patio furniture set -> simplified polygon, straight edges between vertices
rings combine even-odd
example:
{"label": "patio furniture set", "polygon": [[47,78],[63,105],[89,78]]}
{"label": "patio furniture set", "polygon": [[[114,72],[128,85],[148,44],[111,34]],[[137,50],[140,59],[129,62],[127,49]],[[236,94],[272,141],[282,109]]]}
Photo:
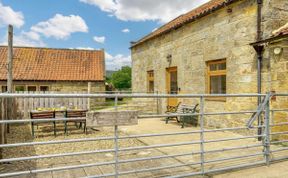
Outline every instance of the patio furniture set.
{"label": "patio furniture set", "polygon": [[[41,122],[39,123],[35,122],[31,122],[32,134],[33,138],[35,135],[35,125],[38,127],[39,124],[44,123],[52,123],[53,125],[54,132],[54,136],[56,136],[56,123],[59,122],[64,122],[64,133],[67,134],[68,132],[68,123],[75,123],[75,126],[79,128],[79,129],[83,127],[84,133],[87,133],[86,120],[86,114],[88,110],[81,110],[77,109],[77,110],[40,110],[42,111],[35,110],[30,112],[30,117],[32,120],[35,119],[53,119],[53,121]],[[67,118],[79,118],[79,120],[63,121],[56,120],[60,118],[62,118],[56,116],[60,114],[62,117]],[[79,123],[79,127],[78,125]]]}
{"label": "patio furniture set", "polygon": [[[52,110],[46,109],[48,110],[34,110],[30,112],[30,118],[33,119],[53,119],[53,121],[50,121],[38,123],[31,122],[32,134],[33,138],[35,135],[35,124],[38,127],[39,124],[44,123],[51,123],[53,124],[54,136],[56,136],[57,135],[56,130],[56,123],[59,122],[63,122],[64,124],[64,132],[67,136],[68,132],[68,123],[74,123],[76,127],[80,128],[79,129],[83,127],[84,133],[87,133],[86,120],[86,114],[89,110],[82,110],[78,109],[74,110],[67,109],[63,110]],[[172,115],[165,118],[167,125],[168,121],[174,119],[179,123],[181,123],[181,128],[184,128],[186,123],[192,123],[192,124],[197,126],[198,124],[198,117],[194,115],[177,116],[176,114],[192,114],[197,112],[197,108],[200,104],[197,104],[193,106],[186,105],[179,102],[177,106],[169,106],[168,104],[166,114]],[[65,118],[79,118],[76,120],[66,121],[62,121],[56,120],[62,117],[55,117],[60,114]]]}

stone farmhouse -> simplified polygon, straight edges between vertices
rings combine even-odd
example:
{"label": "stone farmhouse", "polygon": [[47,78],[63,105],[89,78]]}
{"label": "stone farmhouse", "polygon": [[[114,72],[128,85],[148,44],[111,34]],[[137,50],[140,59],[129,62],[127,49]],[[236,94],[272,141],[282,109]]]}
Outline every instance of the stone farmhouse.
{"label": "stone farmhouse", "polygon": [[[132,64],[132,90],[135,92],[154,92],[180,94],[190,93],[197,94],[215,94],[256,93],[265,93],[271,91],[279,93],[288,91],[288,65],[287,32],[284,25],[288,22],[288,0],[211,0],[205,4],[165,24],[155,31],[135,42],[131,42]],[[257,106],[257,98],[207,98],[205,101],[205,111],[234,111],[255,109]],[[231,126],[244,121],[240,118],[231,118],[222,116],[221,122],[217,121],[217,116],[212,116],[216,120],[211,119],[208,124],[215,126]],[[160,101],[160,111],[164,112],[167,105],[175,105],[180,101],[189,104],[194,104],[199,101],[183,99],[172,98]]]}
{"label": "stone farmhouse", "polygon": [[[13,85],[14,91],[49,91],[72,92],[89,92],[105,92],[105,69],[104,50],[86,50],[64,49],[21,47],[14,47],[13,50],[14,55],[13,60]],[[0,84],[2,93],[7,91],[7,46],[2,46],[0,49]]]}

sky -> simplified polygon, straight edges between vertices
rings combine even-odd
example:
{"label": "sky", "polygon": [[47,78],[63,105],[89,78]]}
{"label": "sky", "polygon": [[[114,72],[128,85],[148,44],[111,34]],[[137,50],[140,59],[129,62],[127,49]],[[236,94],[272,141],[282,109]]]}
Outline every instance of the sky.
{"label": "sky", "polygon": [[155,30],[164,24],[182,14],[210,0],[0,0],[0,45],[7,45],[7,25],[12,24],[14,28],[14,46],[27,46],[57,48],[69,48],[93,50],[94,49],[105,49],[106,70],[116,70],[126,65],[131,65],[131,57],[129,48],[131,41],[136,41]]}

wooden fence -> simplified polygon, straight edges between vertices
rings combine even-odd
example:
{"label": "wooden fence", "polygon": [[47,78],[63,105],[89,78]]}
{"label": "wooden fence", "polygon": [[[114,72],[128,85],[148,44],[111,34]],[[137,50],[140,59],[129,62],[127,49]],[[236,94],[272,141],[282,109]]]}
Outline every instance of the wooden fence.
{"label": "wooden fence", "polygon": [[[87,98],[15,98],[14,103],[15,108],[16,106],[18,120],[19,119],[25,118],[29,118],[29,112],[38,108],[52,108],[59,109],[64,107],[67,108],[88,109],[89,107],[89,99]],[[42,92],[38,91],[34,92],[23,91],[25,92],[18,92],[16,93],[20,93],[45,94],[59,94],[63,93],[68,94],[84,94],[88,92],[60,92],[56,91]]]}

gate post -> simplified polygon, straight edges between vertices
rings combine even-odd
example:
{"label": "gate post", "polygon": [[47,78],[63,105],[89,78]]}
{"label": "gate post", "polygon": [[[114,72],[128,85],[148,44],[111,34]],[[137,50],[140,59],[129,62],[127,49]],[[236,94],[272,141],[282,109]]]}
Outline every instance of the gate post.
{"label": "gate post", "polygon": [[267,166],[269,166],[270,162],[270,103],[271,93],[269,92],[266,97],[269,97],[267,104],[266,102],[265,111],[265,126],[264,141],[265,139],[264,143],[265,153],[264,153]]}
{"label": "gate post", "polygon": [[[119,125],[115,124],[114,129],[114,141],[115,149],[114,147],[115,151],[114,157],[115,163],[115,178],[118,178],[119,169],[118,169],[119,167],[118,166],[119,162],[118,164],[119,160],[118,161],[119,154],[119,150],[118,139],[119,135],[118,130],[118,126]],[[115,96],[114,107],[115,111],[118,111],[118,96]]]}
{"label": "gate post", "polygon": [[200,126],[201,130],[200,135],[200,140],[201,156],[201,170],[203,176],[205,173],[205,165],[204,167],[205,160],[204,153],[205,155],[204,150],[204,98],[202,95],[200,98]]}

